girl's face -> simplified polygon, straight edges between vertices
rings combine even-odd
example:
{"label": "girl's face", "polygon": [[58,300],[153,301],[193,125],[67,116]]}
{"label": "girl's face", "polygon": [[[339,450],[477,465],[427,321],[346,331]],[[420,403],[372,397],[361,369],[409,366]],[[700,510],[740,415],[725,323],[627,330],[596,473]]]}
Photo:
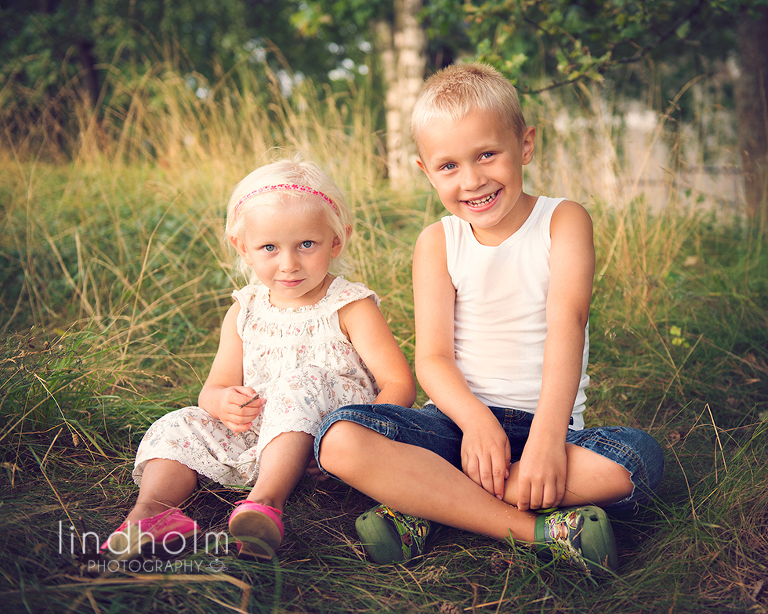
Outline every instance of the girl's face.
{"label": "girl's face", "polygon": [[339,255],[343,245],[328,223],[325,212],[316,207],[308,207],[291,199],[277,206],[255,206],[247,212],[245,230],[241,237],[233,237],[232,242],[241,256],[253,269],[257,277],[270,291],[270,303],[279,308],[293,308],[317,303],[325,294],[332,279],[327,273],[332,259]]}

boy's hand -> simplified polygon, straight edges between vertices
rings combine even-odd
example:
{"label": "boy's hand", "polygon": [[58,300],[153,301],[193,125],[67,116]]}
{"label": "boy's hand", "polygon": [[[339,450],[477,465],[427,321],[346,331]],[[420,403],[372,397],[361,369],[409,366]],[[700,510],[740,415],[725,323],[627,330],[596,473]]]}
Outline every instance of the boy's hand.
{"label": "boy's hand", "polygon": [[218,413],[219,420],[235,433],[243,432],[251,428],[254,421],[262,411],[266,400],[255,396],[255,391],[251,388],[237,386],[222,389],[219,400],[220,405]]}
{"label": "boy's hand", "polygon": [[511,457],[511,450],[508,437],[503,429],[493,415],[489,414],[491,419],[473,424],[471,428],[467,428],[463,432],[461,455],[463,472],[485,490],[502,500],[504,493],[504,482],[509,476],[509,469]]}
{"label": "boy's hand", "polygon": [[542,509],[558,506],[564,497],[566,484],[567,460],[564,442],[543,442],[530,437],[524,448],[518,467],[518,482],[517,489],[518,497],[517,508],[522,511]]}

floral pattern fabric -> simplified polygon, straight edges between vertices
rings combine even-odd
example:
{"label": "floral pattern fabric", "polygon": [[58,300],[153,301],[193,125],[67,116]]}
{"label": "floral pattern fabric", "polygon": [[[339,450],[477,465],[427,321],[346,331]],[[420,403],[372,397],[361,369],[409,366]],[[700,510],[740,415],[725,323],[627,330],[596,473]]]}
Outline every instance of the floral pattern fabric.
{"label": "floral pattern fabric", "polygon": [[379,391],[373,376],[339,326],[338,311],[347,304],[369,297],[379,304],[378,296],[363,284],[336,277],[325,295],[317,304],[291,309],[278,309],[270,303],[268,289],[260,285],[250,285],[232,294],[241,306],[236,327],[243,343],[243,385],[251,387],[267,401],[262,412],[248,431],[236,434],[199,407],[188,407],[168,413],[151,425],[139,446],[133,473],[134,481],[139,484],[147,461],[157,458],[175,460],[193,469],[200,475],[225,485],[252,485],[257,478],[259,460],[265,447],[281,433],[300,431],[315,436],[323,418],[335,409],[346,405],[372,403]]}

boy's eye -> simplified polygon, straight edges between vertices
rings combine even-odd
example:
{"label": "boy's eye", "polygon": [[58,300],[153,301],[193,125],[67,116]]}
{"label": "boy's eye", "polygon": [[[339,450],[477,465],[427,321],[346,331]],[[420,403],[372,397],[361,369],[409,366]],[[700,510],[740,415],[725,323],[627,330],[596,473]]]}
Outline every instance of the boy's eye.
{"label": "boy's eye", "polygon": [[456,168],[456,165],[453,163],[448,163],[442,166],[442,170],[452,170]]}
{"label": "boy's eye", "polygon": [[493,152],[486,152],[482,154],[481,154],[480,158],[483,159],[487,159],[493,156],[494,155]]}
{"label": "boy's eye", "polygon": [[314,244],[315,242],[311,240],[306,240],[301,243],[301,247],[305,249],[307,249],[311,248]]}

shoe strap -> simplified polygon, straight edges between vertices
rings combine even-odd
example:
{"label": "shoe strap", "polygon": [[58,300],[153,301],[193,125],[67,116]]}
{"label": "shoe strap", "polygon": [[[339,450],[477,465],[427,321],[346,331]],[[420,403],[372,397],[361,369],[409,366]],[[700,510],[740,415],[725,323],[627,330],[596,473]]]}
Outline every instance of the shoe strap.
{"label": "shoe strap", "polygon": [[259,503],[246,499],[235,503],[234,509],[236,509],[242,505],[247,504],[253,505],[270,510],[278,516],[282,517],[283,511],[264,504]]}
{"label": "shoe strap", "polygon": [[[402,550],[406,560],[423,553],[426,539],[430,529],[430,521],[401,513],[383,505],[376,509],[375,513],[383,519],[389,521],[394,526],[400,537],[400,542]],[[416,552],[412,554],[414,547]]]}
{"label": "shoe strap", "polygon": [[582,554],[581,541],[581,532],[583,528],[584,518],[578,511],[571,509],[561,509],[546,515],[543,519],[545,526],[544,540],[553,558],[567,561],[586,572],[590,573]]}

